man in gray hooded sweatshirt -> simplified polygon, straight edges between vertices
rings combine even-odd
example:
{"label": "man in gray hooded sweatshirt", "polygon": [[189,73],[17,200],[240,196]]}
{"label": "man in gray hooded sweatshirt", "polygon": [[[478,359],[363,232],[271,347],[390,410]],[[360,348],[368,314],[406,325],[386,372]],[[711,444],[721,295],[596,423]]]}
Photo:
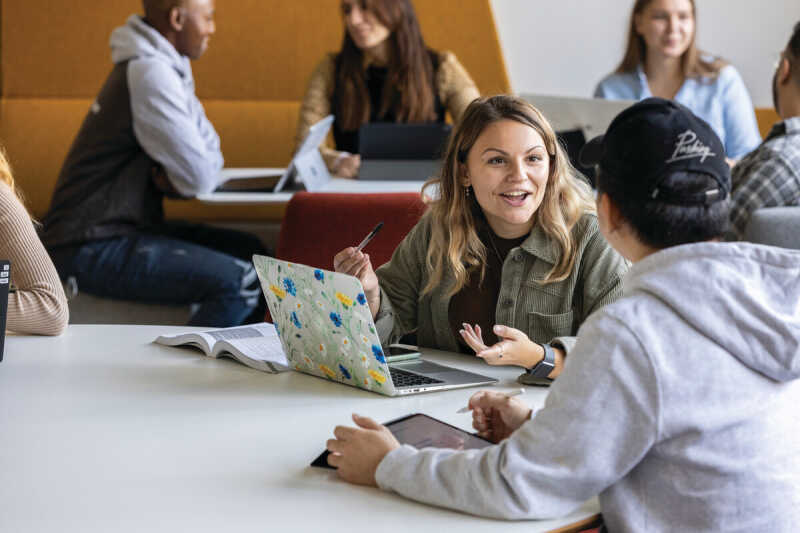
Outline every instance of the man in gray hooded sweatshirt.
{"label": "man in gray hooded sweatshirt", "polygon": [[613,532],[665,531],[794,532],[800,520],[800,252],[744,243],[718,242],[728,226],[730,179],[723,146],[709,125],[678,104],[653,97],[628,108],[613,121],[605,136],[588,143],[581,158],[597,166],[598,216],[601,231],[615,249],[634,263],[624,280],[623,296],[590,316],[578,331],[577,341],[540,412],[533,413],[523,402],[492,392],[479,392],[470,399],[475,429],[498,445],[476,450],[417,449],[399,444],[385,427],[354,414],[357,427],[337,427],[328,443],[329,461],[346,481],[380,487],[422,502],[484,516],[507,519],[553,518],[567,513],[598,494],[606,527]]}
{"label": "man in gray hooded sweatshirt", "polygon": [[253,253],[264,253],[258,238],[247,234],[207,226],[164,222],[162,200],[164,196],[189,198],[216,189],[223,164],[219,138],[196,95],[190,62],[204,54],[214,30],[214,0],[144,0],[145,18],[135,15],[111,34],[112,61],[115,65],[88,114],[62,168],[50,208],[43,221],[42,239],[50,252],[62,278],[75,277],[81,290],[104,297],[170,304],[199,303],[189,323],[200,326],[231,326],[241,324],[250,315],[261,321],[264,312],[256,307],[261,295],[250,259]]}

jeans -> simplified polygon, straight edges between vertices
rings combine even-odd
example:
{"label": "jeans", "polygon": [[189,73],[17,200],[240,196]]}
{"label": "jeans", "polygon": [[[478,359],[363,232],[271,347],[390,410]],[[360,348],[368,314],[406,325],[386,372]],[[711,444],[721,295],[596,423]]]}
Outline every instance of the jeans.
{"label": "jeans", "polygon": [[51,249],[50,253],[62,279],[74,276],[80,290],[97,296],[157,304],[194,305],[189,326],[226,327],[263,320],[266,307],[251,257],[254,253],[265,254],[263,246],[255,236],[242,232],[196,224],[170,222],[154,228],[128,235]]}

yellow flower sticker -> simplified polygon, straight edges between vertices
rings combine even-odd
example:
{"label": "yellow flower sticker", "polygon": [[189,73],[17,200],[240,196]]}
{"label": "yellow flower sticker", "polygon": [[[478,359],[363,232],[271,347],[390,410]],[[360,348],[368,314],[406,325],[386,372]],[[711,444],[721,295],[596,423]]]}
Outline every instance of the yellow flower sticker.
{"label": "yellow flower sticker", "polygon": [[386,377],[382,374],[374,370],[370,369],[368,372],[371,377],[381,384],[385,383],[386,379]]}
{"label": "yellow flower sticker", "polygon": [[352,299],[349,298],[345,295],[339,292],[336,292],[335,295],[338,300],[344,305],[347,307],[351,307],[354,303]]}
{"label": "yellow flower sticker", "polygon": [[272,292],[281,300],[286,297],[286,292],[273,284],[271,284],[270,287],[271,292]]}
{"label": "yellow flower sticker", "polygon": [[336,375],[330,368],[325,365],[321,364],[320,368],[329,378],[333,379],[337,376]]}

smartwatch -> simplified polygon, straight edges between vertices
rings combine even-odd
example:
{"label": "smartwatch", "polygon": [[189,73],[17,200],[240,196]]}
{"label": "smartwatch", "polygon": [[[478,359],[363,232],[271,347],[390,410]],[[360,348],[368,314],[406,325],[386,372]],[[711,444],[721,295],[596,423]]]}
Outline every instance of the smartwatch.
{"label": "smartwatch", "polygon": [[527,373],[532,376],[538,378],[544,378],[548,377],[555,367],[555,353],[551,345],[546,343],[541,344],[544,350],[544,357],[541,361],[531,368],[527,370]]}

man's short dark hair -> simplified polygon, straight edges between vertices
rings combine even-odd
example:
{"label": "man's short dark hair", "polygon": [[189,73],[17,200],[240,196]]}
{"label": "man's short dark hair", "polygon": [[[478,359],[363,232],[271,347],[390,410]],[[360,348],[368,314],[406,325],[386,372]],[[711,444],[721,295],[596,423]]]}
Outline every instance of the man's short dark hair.
{"label": "man's short dark hair", "polygon": [[[640,196],[632,194],[628,184],[603,171],[598,167],[596,183],[598,192],[607,194],[610,199],[633,229],[636,235],[643,243],[658,249],[679,245],[706,241],[723,237],[727,230],[729,222],[730,198],[706,205],[702,204],[689,205],[673,203],[659,199],[647,199],[643,201]],[[681,172],[664,177],[663,186],[677,193],[690,195],[716,186],[716,181],[708,175],[697,173]]]}
{"label": "man's short dark hair", "polygon": [[792,73],[796,80],[800,81],[800,21],[794,27],[794,29],[787,46],[787,50],[791,56],[791,61]]}
{"label": "man's short dark hair", "polygon": [[186,0],[143,0],[142,3],[145,16],[152,16],[166,12],[175,6],[180,6],[184,4]]}

